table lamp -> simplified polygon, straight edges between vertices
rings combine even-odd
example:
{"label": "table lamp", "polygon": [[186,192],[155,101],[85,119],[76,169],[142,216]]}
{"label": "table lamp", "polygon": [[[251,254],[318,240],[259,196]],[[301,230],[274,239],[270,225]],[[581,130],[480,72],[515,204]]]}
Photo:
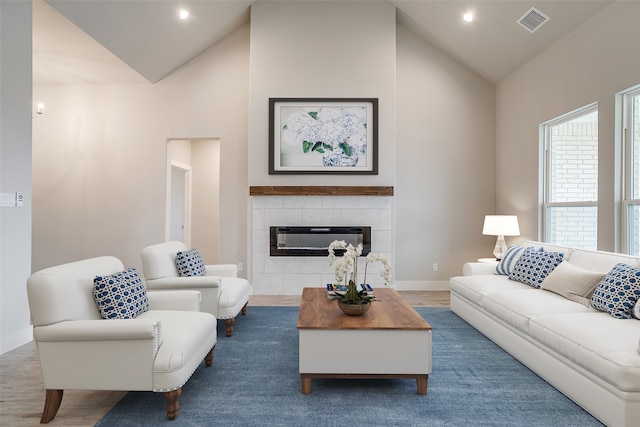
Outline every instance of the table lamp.
{"label": "table lamp", "polygon": [[491,235],[498,236],[493,253],[497,260],[501,260],[507,248],[504,236],[518,236],[520,233],[517,218],[515,215],[486,215],[484,220],[483,235]]}

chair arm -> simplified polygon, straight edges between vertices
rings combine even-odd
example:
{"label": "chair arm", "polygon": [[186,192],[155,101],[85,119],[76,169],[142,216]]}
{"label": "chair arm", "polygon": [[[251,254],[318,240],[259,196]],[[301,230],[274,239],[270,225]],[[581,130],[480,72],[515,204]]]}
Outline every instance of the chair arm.
{"label": "chair arm", "polygon": [[149,300],[150,310],[168,310],[191,311],[200,311],[201,297],[201,292],[192,290],[180,290],[174,291],[169,290],[165,291],[148,291],[147,296]]}
{"label": "chair arm", "polygon": [[496,269],[497,263],[470,262],[463,265],[463,276],[478,275],[492,275],[496,274]]}
{"label": "chair arm", "polygon": [[102,319],[98,320],[87,320],[65,321],[45,326],[39,326],[34,328],[34,338],[40,342],[98,341],[150,340],[158,339],[160,332],[161,322],[156,319]]}
{"label": "chair arm", "polygon": [[37,343],[40,362],[45,388],[52,389],[130,390],[153,390],[153,364],[163,339],[160,320],[149,317],[123,320],[113,319],[66,321],[34,328],[34,337]]}
{"label": "chair arm", "polygon": [[226,276],[237,277],[238,272],[236,264],[220,264],[216,265],[205,265],[206,275],[209,276]]}
{"label": "chair arm", "polygon": [[153,279],[147,279],[146,282],[148,289],[153,290],[162,290],[164,289],[169,290],[186,289],[209,288],[217,288],[220,284],[219,276],[192,276],[190,277],[168,277]]}

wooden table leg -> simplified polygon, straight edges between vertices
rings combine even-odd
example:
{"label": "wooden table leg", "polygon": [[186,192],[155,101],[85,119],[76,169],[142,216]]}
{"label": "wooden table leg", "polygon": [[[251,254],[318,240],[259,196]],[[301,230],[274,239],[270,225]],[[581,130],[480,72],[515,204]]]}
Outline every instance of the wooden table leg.
{"label": "wooden table leg", "polygon": [[303,374],[301,374],[301,376],[302,394],[306,394],[304,395],[310,394],[311,390],[311,377]]}
{"label": "wooden table leg", "polygon": [[427,391],[428,375],[425,376],[416,378],[417,384],[418,395],[426,395]]}

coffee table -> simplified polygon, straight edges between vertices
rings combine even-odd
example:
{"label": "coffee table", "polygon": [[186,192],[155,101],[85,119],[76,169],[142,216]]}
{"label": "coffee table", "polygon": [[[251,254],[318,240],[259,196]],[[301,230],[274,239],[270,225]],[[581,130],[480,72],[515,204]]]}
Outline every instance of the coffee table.
{"label": "coffee table", "polygon": [[303,394],[309,394],[311,390],[311,379],[316,378],[372,378],[415,379],[417,383],[417,393],[424,396],[427,392],[428,376],[432,370],[431,351],[432,338],[430,325],[392,288],[374,288],[376,300],[369,311],[361,316],[347,316],[337,307],[337,302],[328,299],[326,289],[318,288],[303,288],[297,326],[299,333],[299,369]]}

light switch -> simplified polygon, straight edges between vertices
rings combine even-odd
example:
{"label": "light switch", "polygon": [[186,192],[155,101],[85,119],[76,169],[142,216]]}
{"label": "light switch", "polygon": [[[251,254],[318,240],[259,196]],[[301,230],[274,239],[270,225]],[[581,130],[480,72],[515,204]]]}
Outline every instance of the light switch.
{"label": "light switch", "polygon": [[0,193],[0,207],[15,207],[16,205],[16,194],[14,193]]}

